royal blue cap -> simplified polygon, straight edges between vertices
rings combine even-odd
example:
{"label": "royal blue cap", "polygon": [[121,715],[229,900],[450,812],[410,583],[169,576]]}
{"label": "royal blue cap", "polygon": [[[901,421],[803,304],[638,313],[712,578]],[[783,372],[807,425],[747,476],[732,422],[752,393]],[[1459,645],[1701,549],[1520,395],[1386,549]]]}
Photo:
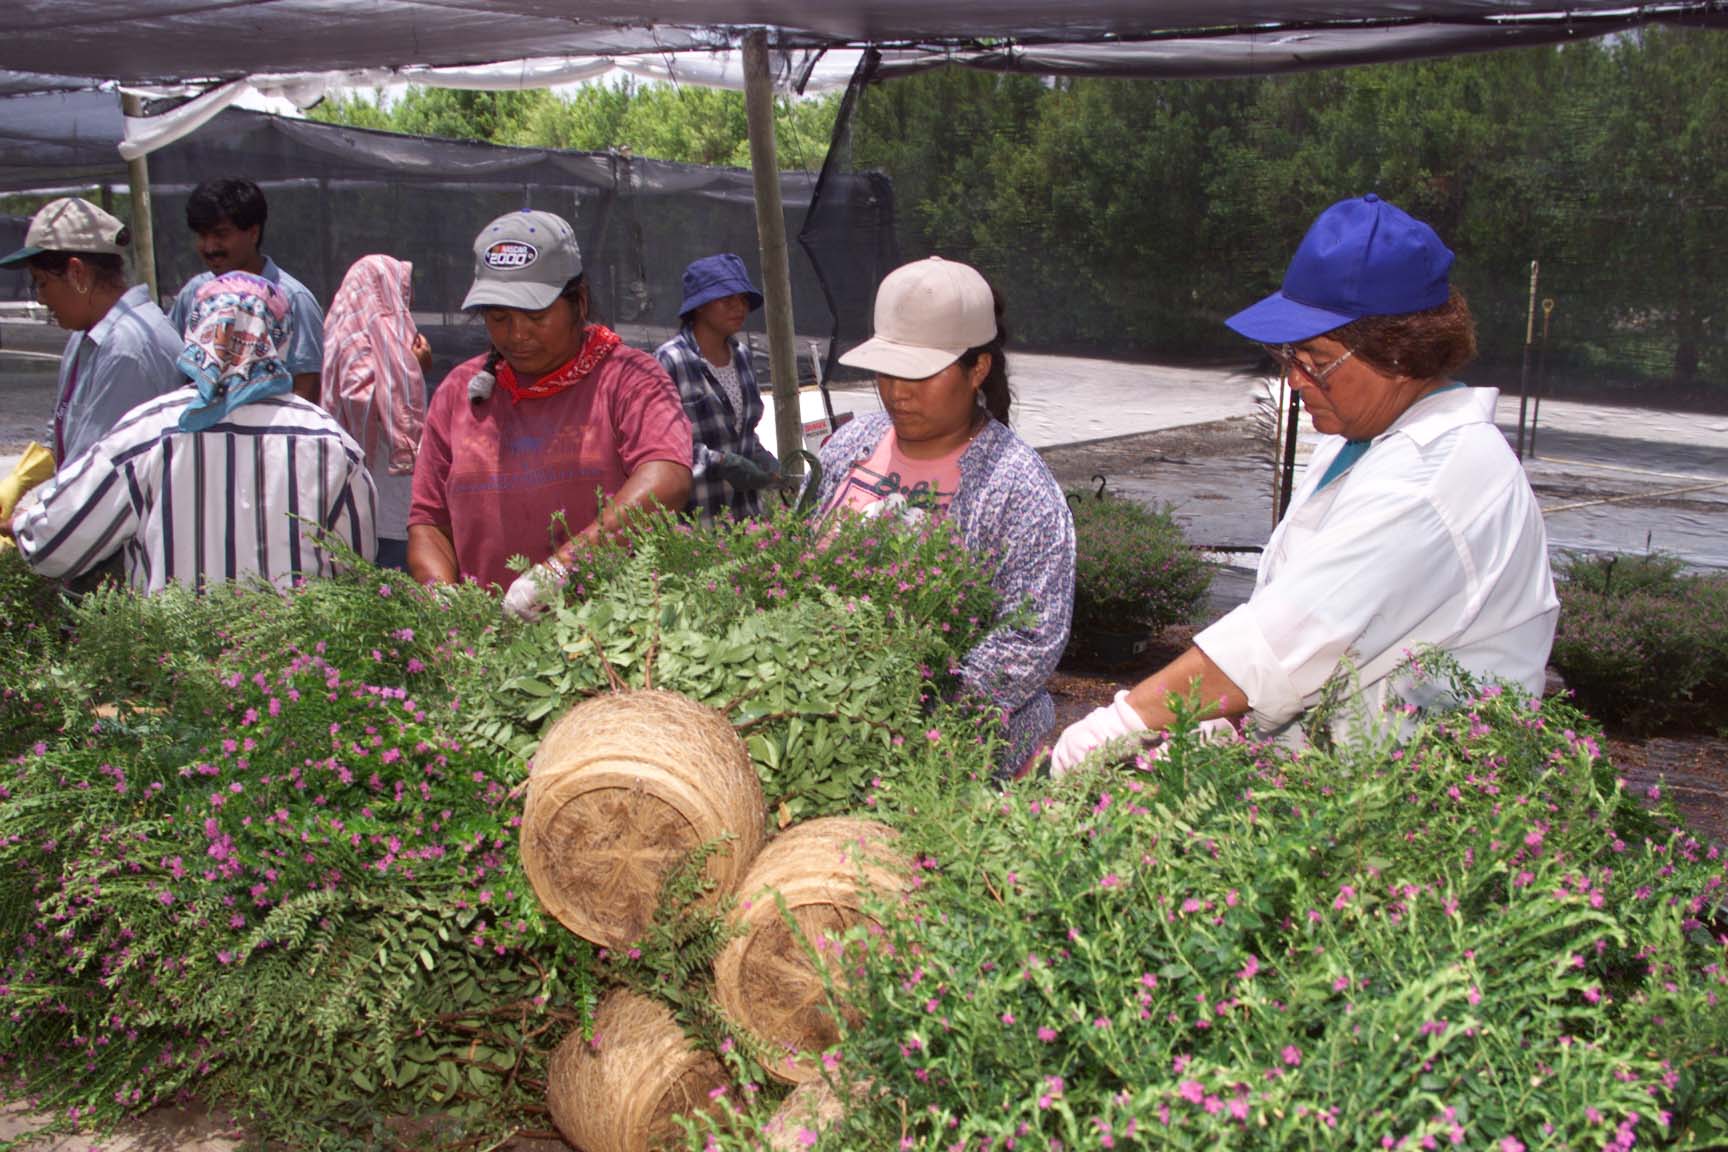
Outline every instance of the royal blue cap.
{"label": "royal blue cap", "polygon": [[1366,316],[1399,315],[1440,307],[1449,297],[1449,272],[1455,258],[1431,227],[1371,193],[1336,203],[1322,212],[1305,235],[1286,272],[1281,289],[1225,321],[1232,330],[1255,341],[1270,344],[1295,343],[1318,336]]}
{"label": "royal blue cap", "polygon": [[745,295],[750,311],[759,308],[763,302],[763,297],[750,281],[748,272],[741,258],[733,253],[722,253],[695,260],[688,265],[683,274],[683,286],[684,298],[678,310],[681,316],[687,315],[708,302],[736,294]]}

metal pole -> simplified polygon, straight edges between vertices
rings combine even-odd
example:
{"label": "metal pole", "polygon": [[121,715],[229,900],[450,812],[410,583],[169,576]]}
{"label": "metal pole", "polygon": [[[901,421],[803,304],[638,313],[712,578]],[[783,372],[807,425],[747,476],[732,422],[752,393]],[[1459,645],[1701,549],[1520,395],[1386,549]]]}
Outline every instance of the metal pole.
{"label": "metal pole", "polygon": [[1287,512],[1291,500],[1293,489],[1294,463],[1299,431],[1301,406],[1300,393],[1292,388],[1289,393],[1289,406],[1284,451],[1282,489],[1277,510],[1277,519],[1280,523]]}
{"label": "metal pole", "polygon": [[786,471],[797,469],[797,451],[803,447],[787,243],[776,148],[766,30],[756,30],[747,34],[743,43],[747,121],[760,252],[777,439],[776,452]]}
{"label": "metal pole", "polygon": [[1542,314],[1543,320],[1534,403],[1531,416],[1529,451],[1532,458],[1536,457],[1536,440],[1540,414],[1540,405],[1544,394],[1547,389],[1547,365],[1550,318],[1556,306],[1555,298],[1549,297],[1542,300]]}
{"label": "metal pole", "polygon": [[1516,453],[1519,460],[1523,460],[1525,448],[1526,416],[1528,397],[1528,381],[1531,352],[1534,336],[1534,325],[1538,279],[1538,261],[1532,260],[1530,266],[1529,293],[1526,334],[1523,350],[1520,378],[1520,401]]}
{"label": "metal pole", "polygon": [[[142,156],[127,163],[131,196],[131,226],[136,267],[140,279],[148,286],[152,300],[160,301],[161,297],[157,280],[151,198],[147,158]],[[122,92],[121,99],[123,116],[140,119],[143,115],[143,102],[141,96]]]}

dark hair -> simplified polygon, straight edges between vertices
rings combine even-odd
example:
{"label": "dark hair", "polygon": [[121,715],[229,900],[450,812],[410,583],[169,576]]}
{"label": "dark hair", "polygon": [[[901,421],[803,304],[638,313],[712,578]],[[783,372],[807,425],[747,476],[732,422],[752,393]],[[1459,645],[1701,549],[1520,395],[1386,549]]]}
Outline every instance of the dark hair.
{"label": "dark hair", "polygon": [[218,228],[224,219],[241,231],[257,226],[261,245],[268,212],[266,199],[260,188],[249,179],[223,178],[204,182],[198,185],[186,202],[186,222],[194,233],[204,233]]}
{"label": "dark hair", "polygon": [[[105,253],[90,253],[52,250],[37,253],[26,259],[26,264],[54,277],[65,276],[71,260],[74,256],[91,268],[96,282],[111,287],[123,289],[127,284],[125,259],[122,255]],[[129,242],[128,230],[123,228],[116,239],[123,246]]]}
{"label": "dark hair", "polygon": [[1357,356],[1383,372],[1418,379],[1448,378],[1475,358],[1477,349],[1473,317],[1463,293],[1451,287],[1447,302],[1433,309],[1398,315],[1365,317],[1326,334],[1357,351]]}
{"label": "dark hair", "polygon": [[964,368],[970,370],[986,352],[991,355],[991,367],[980,389],[987,412],[1002,424],[1008,425],[1012,401],[1007,375],[1007,365],[1004,347],[1008,335],[1003,323],[1004,301],[1000,292],[992,284],[992,289],[997,329],[994,339],[984,345],[969,349],[958,358],[958,363]]}

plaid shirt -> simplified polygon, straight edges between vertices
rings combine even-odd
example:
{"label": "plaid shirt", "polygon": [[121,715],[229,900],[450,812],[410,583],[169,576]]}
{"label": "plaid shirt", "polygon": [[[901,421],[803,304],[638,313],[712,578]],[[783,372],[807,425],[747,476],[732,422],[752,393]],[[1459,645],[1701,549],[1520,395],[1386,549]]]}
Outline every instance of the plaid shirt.
{"label": "plaid shirt", "polygon": [[759,493],[736,490],[708,470],[724,451],[750,458],[770,472],[778,471],[779,463],[754,432],[765,409],[746,349],[736,340],[730,341],[733,361],[743,396],[743,411],[740,419],[699,349],[691,327],[686,325],[678,335],[660,346],[655,354],[678,388],[682,403],[692,426],[693,441],[692,464],[693,485],[688,511],[699,514],[705,525],[725,514],[741,519],[761,516]]}

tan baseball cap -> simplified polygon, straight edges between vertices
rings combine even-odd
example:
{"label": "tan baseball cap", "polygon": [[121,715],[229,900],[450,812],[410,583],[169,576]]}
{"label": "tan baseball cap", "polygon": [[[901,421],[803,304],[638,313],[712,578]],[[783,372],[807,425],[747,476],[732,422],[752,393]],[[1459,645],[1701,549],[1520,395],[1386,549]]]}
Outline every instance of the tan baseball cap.
{"label": "tan baseball cap", "polygon": [[561,217],[546,211],[522,210],[496,218],[481,231],[474,244],[474,280],[462,306],[464,310],[482,307],[501,307],[536,311],[552,306],[569,281],[582,273],[581,255],[572,226]]}
{"label": "tan baseball cap", "polygon": [[967,350],[991,343],[998,331],[992,288],[981,274],[970,266],[935,256],[899,267],[882,280],[874,305],[874,337],[841,356],[840,363],[904,379],[924,379],[946,368]]}
{"label": "tan baseball cap", "polygon": [[43,252],[64,252],[78,254],[125,255],[130,233],[122,221],[82,198],[67,197],[48,202],[32,217],[24,247],[0,259],[0,267],[17,265]]}

